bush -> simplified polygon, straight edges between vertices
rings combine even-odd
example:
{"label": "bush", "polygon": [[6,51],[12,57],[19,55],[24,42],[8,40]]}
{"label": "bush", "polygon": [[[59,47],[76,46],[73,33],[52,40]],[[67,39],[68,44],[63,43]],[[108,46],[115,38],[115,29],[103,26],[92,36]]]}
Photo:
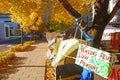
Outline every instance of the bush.
{"label": "bush", "polygon": [[31,45],[32,44],[37,43],[34,41],[29,41],[25,42],[22,46],[22,44],[18,44],[11,47],[10,50],[13,51],[26,51]]}
{"label": "bush", "polygon": [[11,51],[8,51],[4,52],[0,52],[0,65],[1,65],[5,63],[7,63],[7,61],[15,57],[15,53]]}

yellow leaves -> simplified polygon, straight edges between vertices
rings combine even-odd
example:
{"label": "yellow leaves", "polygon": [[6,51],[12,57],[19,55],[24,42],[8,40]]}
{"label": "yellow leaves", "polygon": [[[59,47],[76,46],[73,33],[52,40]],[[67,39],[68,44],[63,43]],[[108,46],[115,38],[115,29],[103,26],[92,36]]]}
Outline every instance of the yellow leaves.
{"label": "yellow leaves", "polygon": [[17,20],[16,15],[10,15],[12,22],[15,22]]}
{"label": "yellow leaves", "polygon": [[38,16],[37,13],[33,12],[30,14],[30,18],[33,19],[34,19]]}
{"label": "yellow leaves", "polygon": [[36,24],[37,25],[41,25],[43,23],[43,19],[39,16],[37,21]]}
{"label": "yellow leaves", "polygon": [[[50,14],[50,19],[55,20],[59,22],[62,22],[63,21],[69,24],[73,24],[75,20],[68,12],[58,0],[54,0],[54,5],[52,2],[51,5],[52,3],[52,8],[50,8],[50,12],[49,16]],[[73,8],[81,14],[81,15],[86,16],[90,16],[90,11],[93,4],[95,0],[67,0]],[[52,9],[54,10],[51,10]]]}
{"label": "yellow leaves", "polygon": [[38,30],[38,32],[42,33],[46,31],[47,31],[47,27],[46,27],[45,23],[41,23],[43,24],[39,25]]}
{"label": "yellow leaves", "polygon": [[35,18],[37,17],[33,16],[31,18],[31,15],[27,16],[23,16],[23,18],[21,20],[23,26],[27,26],[28,27],[34,23],[35,22]]}
{"label": "yellow leaves", "polygon": [[27,33],[30,33],[31,32],[29,27],[25,27],[24,29],[23,27],[23,31]]}
{"label": "yellow leaves", "polygon": [[37,31],[38,30],[38,26],[32,26],[32,28],[30,29]]}
{"label": "yellow leaves", "polygon": [[79,12],[84,16],[90,16],[90,14],[91,6],[87,5],[83,5],[83,9],[82,7],[81,10]]}
{"label": "yellow leaves", "polygon": [[92,5],[93,6],[96,0],[88,0],[88,3]]}
{"label": "yellow leaves", "polygon": [[62,22],[66,22],[68,24],[72,24],[74,21],[73,17],[69,14],[66,12],[62,11],[61,13],[57,13],[52,17],[52,21],[53,20],[57,21],[61,23]]}
{"label": "yellow leaves", "polygon": [[[57,21],[61,23],[62,22],[66,22],[68,24],[73,24],[73,23],[75,20],[74,19],[67,11],[63,6],[63,5],[58,2],[58,0],[55,0],[54,6],[53,4],[52,7],[50,10],[49,16],[51,20],[53,20]],[[54,10],[51,10],[52,9]]]}
{"label": "yellow leaves", "polygon": [[35,3],[39,5],[42,4],[42,0],[33,0]]}
{"label": "yellow leaves", "polygon": [[15,0],[12,2],[11,1],[12,5],[12,6],[9,10],[9,11],[12,15],[11,14],[12,21],[17,22],[22,25],[20,26],[23,27],[27,26],[28,27],[34,23],[36,18],[38,17],[38,13],[36,12],[38,12],[40,7],[36,5],[37,4],[33,1],[29,0],[20,0],[20,2],[18,2]]}
{"label": "yellow leaves", "polygon": [[92,2],[93,4],[94,0],[68,0],[68,2],[72,5],[74,9],[84,16],[89,16],[92,5]]}
{"label": "yellow leaves", "polygon": [[11,5],[8,1],[4,0],[2,1],[0,1],[0,13],[8,13],[9,8],[10,10]]}
{"label": "yellow leaves", "polygon": [[[68,24],[73,24],[75,20],[65,9],[61,3],[57,0],[2,0],[2,2],[0,2],[0,12],[4,12],[8,11],[8,12],[13,15],[11,15],[12,21],[17,22],[22,25],[20,26],[23,27],[27,26],[27,27],[33,24],[36,18],[36,17],[41,16],[38,19],[37,23],[36,24],[37,26],[42,24],[43,22],[44,24],[43,17],[46,15],[44,14],[48,14],[49,18],[53,20],[55,20],[59,22],[63,22],[62,21],[67,23]],[[91,7],[89,6],[93,5],[93,4],[95,0],[67,0],[75,10],[79,12],[81,14],[85,16],[89,16]]]}
{"label": "yellow leaves", "polygon": [[[43,22],[43,18],[41,17],[44,17],[45,11],[46,9],[44,8],[46,8],[42,1],[43,0],[1,0],[0,2],[0,6],[1,10],[0,8],[0,13],[4,13],[6,12],[11,14],[10,17],[11,15],[11,19],[14,23],[15,22],[19,23],[21,28],[25,28],[24,29],[25,32],[29,32],[29,27],[34,24],[34,21],[35,23],[37,17],[40,16],[38,19],[37,23],[34,25],[41,25]],[[34,29],[36,30],[39,29],[35,27]]]}
{"label": "yellow leaves", "polygon": [[37,16],[37,13],[31,13],[31,15],[21,14],[12,13],[14,14],[12,15],[11,16],[12,19],[10,19],[14,22],[18,22],[16,23],[22,24],[20,25],[25,27],[26,25],[28,27],[34,23]]}

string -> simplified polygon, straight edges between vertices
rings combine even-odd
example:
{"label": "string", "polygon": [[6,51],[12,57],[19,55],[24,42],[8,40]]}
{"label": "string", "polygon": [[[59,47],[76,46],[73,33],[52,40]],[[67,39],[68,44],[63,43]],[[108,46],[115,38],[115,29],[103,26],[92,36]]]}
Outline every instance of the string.
{"label": "string", "polygon": [[62,55],[64,56],[72,59],[77,59],[74,57],[66,55]]}
{"label": "string", "polygon": [[77,33],[78,27],[76,27],[75,34],[74,33],[74,38],[75,38]]}
{"label": "string", "polygon": [[76,37],[77,31],[79,27],[79,25],[81,25],[82,20],[82,16],[79,18],[74,20],[76,20],[75,28],[76,26],[75,34],[74,35],[74,39]]}
{"label": "string", "polygon": [[[82,36],[83,32],[82,29],[80,29],[81,35],[80,43],[82,43]],[[80,26],[81,28],[81,25]]]}
{"label": "string", "polygon": [[[83,29],[82,27],[80,28],[79,29],[81,33],[81,37],[80,42],[82,44],[83,32],[83,30],[88,26],[86,25]],[[87,43],[86,41],[86,45],[89,45]]]}

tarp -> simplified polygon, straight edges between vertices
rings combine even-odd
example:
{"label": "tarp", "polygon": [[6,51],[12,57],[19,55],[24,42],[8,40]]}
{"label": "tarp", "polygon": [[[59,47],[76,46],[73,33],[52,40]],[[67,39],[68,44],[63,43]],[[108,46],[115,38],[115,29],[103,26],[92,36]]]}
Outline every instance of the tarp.
{"label": "tarp", "polygon": [[79,47],[79,40],[75,39],[66,39],[68,40],[64,40],[58,43],[57,42],[57,47],[55,47],[56,52],[55,50],[55,52],[56,54],[52,62],[52,65],[55,66],[68,55],[72,53],[73,51]]}

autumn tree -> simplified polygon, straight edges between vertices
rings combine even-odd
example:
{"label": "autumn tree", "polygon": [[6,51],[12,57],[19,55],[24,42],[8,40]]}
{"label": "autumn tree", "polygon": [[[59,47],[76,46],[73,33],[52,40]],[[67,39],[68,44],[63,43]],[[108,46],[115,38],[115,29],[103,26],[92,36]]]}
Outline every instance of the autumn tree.
{"label": "autumn tree", "polygon": [[[58,0],[66,10],[67,11],[75,18],[80,18],[84,13],[82,15],[80,11],[79,13],[80,5],[78,5],[79,3],[79,1],[81,1],[80,3],[83,1],[83,3],[85,2],[87,3],[86,1],[91,1],[94,6],[94,11],[95,9],[94,15],[94,19],[92,23],[91,29],[90,29],[87,31],[89,35],[93,37],[94,38],[94,42],[90,43],[90,45],[96,48],[99,48],[101,39],[102,37],[103,32],[106,26],[114,16],[114,14],[115,16],[118,10],[119,10],[120,4],[120,0],[116,0],[116,3],[112,11],[110,12],[108,12],[109,5],[109,1],[111,0],[94,0],[94,4],[92,1],[92,0]],[[88,5],[84,5],[87,6],[89,5],[89,2]],[[76,6],[78,7],[75,7]]]}
{"label": "autumn tree", "polygon": [[[21,33],[22,31],[21,36],[22,38],[23,36],[23,31],[27,33],[29,33],[32,31],[30,30],[35,31],[36,31],[41,28],[37,28],[42,26],[38,26],[41,25],[43,22],[44,24],[44,19],[45,9],[42,9],[45,7],[41,0],[37,1],[39,0],[1,0],[0,3],[1,8],[0,11],[2,13],[9,13],[12,21],[15,22],[16,22],[20,25]],[[46,26],[42,27],[46,30]],[[21,37],[21,41],[22,43],[22,39]]]}
{"label": "autumn tree", "polygon": [[[113,12],[109,12],[108,10],[109,6],[109,1],[111,0],[55,0],[54,4],[53,5],[55,6],[51,7],[54,9],[54,14],[51,14],[49,15],[53,17],[50,19],[53,19],[60,22],[65,21],[67,23],[72,24],[76,21],[74,20],[77,19],[81,17],[82,16],[88,16],[89,18],[91,8],[93,7],[95,11],[94,14],[94,18],[91,29],[87,32],[89,32],[88,34],[92,36],[94,39],[94,41],[92,45],[93,46],[97,48],[99,48],[99,46],[103,32],[106,26],[109,22],[114,16],[117,12],[119,8],[120,4],[120,1],[118,0],[116,0],[117,3],[116,4],[112,11]],[[52,1],[54,0],[50,0]]]}

